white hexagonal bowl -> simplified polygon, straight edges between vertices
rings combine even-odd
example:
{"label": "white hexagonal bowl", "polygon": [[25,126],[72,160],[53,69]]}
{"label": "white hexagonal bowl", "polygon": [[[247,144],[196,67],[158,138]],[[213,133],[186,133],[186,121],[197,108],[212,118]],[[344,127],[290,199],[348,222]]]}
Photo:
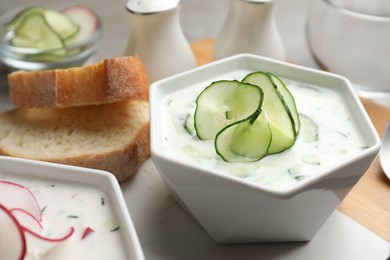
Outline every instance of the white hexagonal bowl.
{"label": "white hexagonal bowl", "polygon": [[[372,163],[380,149],[380,139],[375,129],[351,84],[346,78],[325,72],[299,66],[249,54],[240,54],[158,81],[150,86],[151,156],[168,189],[177,200],[200,224],[216,243],[238,243],[288,241],[306,241],[310,240]],[[232,76],[241,78],[250,72],[259,70],[270,72],[277,76],[334,90],[340,94],[344,100],[347,110],[351,112],[353,122],[356,126],[356,130],[366,145],[364,149],[332,165],[310,177],[284,189],[278,190],[245,181],[239,178],[218,172],[202,165],[186,161],[164,150],[166,125],[164,112],[164,96],[184,88],[197,87],[203,89],[212,82]]]}

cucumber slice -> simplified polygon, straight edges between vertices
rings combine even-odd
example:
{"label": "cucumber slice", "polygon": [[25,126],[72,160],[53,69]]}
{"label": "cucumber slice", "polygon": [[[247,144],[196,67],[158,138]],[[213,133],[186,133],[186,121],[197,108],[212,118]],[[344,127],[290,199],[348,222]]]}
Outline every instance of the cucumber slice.
{"label": "cucumber slice", "polygon": [[190,135],[194,135],[196,132],[194,125],[194,115],[193,113],[189,113],[186,120],[185,125],[185,129],[187,130]]}
{"label": "cucumber slice", "polygon": [[316,154],[307,154],[302,157],[304,163],[314,165],[320,165],[321,163],[320,156]]}
{"label": "cucumber slice", "polygon": [[314,142],[318,140],[319,139],[318,132],[318,127],[316,123],[309,117],[303,114],[299,114],[301,123],[302,125],[301,135],[304,142]]}
{"label": "cucumber slice", "polygon": [[183,152],[197,159],[203,159],[210,160],[211,158],[195,147],[192,145],[190,144],[183,147]]}
{"label": "cucumber slice", "polygon": [[72,20],[69,16],[65,14],[51,9],[47,9],[40,7],[28,7],[22,11],[12,19],[13,20],[5,25],[8,30],[14,30],[17,35],[20,29],[19,27],[25,22],[24,20],[31,16],[38,15],[43,15],[43,16],[47,23],[51,28],[54,31],[63,39],[67,39],[72,37],[78,33],[79,29],[79,25]]}
{"label": "cucumber slice", "polygon": [[293,178],[298,181],[305,179],[306,176],[303,173],[303,166],[300,164],[298,164],[288,169],[288,174]]}
{"label": "cucumber slice", "polygon": [[27,16],[34,14],[43,14],[44,10],[44,8],[33,6],[32,7],[28,7],[24,9],[15,16],[10,22],[5,24],[6,29],[9,30],[15,30],[22,22]]}
{"label": "cucumber slice", "polygon": [[51,28],[64,40],[69,38],[72,37],[78,33],[79,29],[80,29],[78,24],[77,24],[68,16],[67,15],[57,11],[49,9],[44,10],[44,17]]}
{"label": "cucumber slice", "polygon": [[262,72],[255,72],[246,76],[243,80],[243,82],[253,84],[258,86],[264,91],[264,99],[262,108],[269,123],[272,135],[272,140],[267,154],[273,154],[281,152],[291,147],[295,141],[295,131],[294,124],[291,113],[288,108],[281,94],[271,80],[269,74]]}
{"label": "cucumber slice", "polygon": [[267,120],[264,113],[260,110],[257,110],[254,114],[247,118],[227,126],[218,133],[215,140],[215,148],[217,152],[222,158],[224,160],[230,162],[251,162],[259,160],[268,154],[268,150],[271,143],[272,137],[271,131]]}
{"label": "cucumber slice", "polygon": [[260,109],[263,98],[262,90],[257,86],[232,80],[234,81],[221,80],[221,81],[214,82],[203,90],[198,97],[196,101],[196,108],[194,116],[194,124],[197,135],[201,140],[207,140],[214,139],[219,131],[228,125],[246,118],[253,114],[256,110]]}
{"label": "cucumber slice", "polygon": [[54,49],[63,48],[64,44],[60,36],[54,31],[50,27],[42,14],[32,13],[23,19],[15,32],[15,36],[11,40],[11,44],[18,47],[22,47],[44,49]]}
{"label": "cucumber slice", "polygon": [[296,105],[294,98],[291,93],[282,81],[281,79],[276,76],[270,73],[267,74],[270,78],[272,82],[279,92],[281,97],[287,106],[287,108],[285,108],[289,110],[289,115],[291,115],[294,127],[294,133],[295,139],[297,139],[300,129],[300,120]]}

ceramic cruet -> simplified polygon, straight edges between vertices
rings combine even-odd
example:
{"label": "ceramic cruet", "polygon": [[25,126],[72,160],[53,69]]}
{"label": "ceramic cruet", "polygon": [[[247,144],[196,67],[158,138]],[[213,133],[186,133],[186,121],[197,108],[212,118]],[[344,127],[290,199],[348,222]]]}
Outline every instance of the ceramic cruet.
{"label": "ceramic cruet", "polygon": [[180,5],[181,0],[166,0],[162,1],[150,0],[129,0],[126,5],[130,18],[130,32],[128,44],[124,55],[138,55],[144,64],[150,81],[151,82],[161,79],[192,68],[196,66],[195,58],[191,48],[183,32],[179,21]]}
{"label": "ceramic cruet", "polygon": [[251,53],[281,60],[285,60],[285,51],[274,17],[274,0],[230,0],[228,13],[224,24],[217,38],[214,53],[215,58],[218,59],[240,53]]}

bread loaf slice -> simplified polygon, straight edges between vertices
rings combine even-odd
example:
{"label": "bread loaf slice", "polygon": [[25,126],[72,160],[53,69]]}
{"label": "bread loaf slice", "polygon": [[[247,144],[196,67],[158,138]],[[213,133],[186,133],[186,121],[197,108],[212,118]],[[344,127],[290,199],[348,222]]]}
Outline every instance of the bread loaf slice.
{"label": "bread loaf slice", "polygon": [[108,103],[119,102],[131,99],[148,99],[149,87],[149,83],[144,66],[140,59],[136,56],[127,56],[122,57],[106,59],[98,63],[86,66],[66,69],[62,69],[38,71],[17,71],[9,74],[8,77],[9,90],[12,102],[18,107],[65,107],[102,104]]}
{"label": "bread loaf slice", "polygon": [[132,100],[130,101],[94,106],[75,107],[63,109],[41,108],[17,108],[0,114],[0,154],[3,155],[66,164],[104,170],[113,173],[119,181],[123,181],[134,175],[150,154],[149,106],[147,101],[141,100]]}

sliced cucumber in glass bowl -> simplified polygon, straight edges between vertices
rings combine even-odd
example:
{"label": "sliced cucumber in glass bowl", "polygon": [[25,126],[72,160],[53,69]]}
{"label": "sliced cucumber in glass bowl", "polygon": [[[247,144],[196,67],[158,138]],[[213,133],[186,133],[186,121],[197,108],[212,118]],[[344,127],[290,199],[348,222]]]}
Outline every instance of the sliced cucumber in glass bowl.
{"label": "sliced cucumber in glass bowl", "polygon": [[51,49],[59,49],[64,47],[64,43],[60,36],[50,27],[47,21],[42,14],[36,13],[32,13],[25,17],[19,24],[19,25],[15,31],[15,36],[11,40],[11,44],[16,47],[35,48],[44,50]]}
{"label": "sliced cucumber in glass bowl", "polygon": [[12,69],[33,70],[62,68],[82,65],[85,61],[99,49],[101,33],[101,23],[99,17],[89,8],[80,4],[74,4],[72,5],[62,6],[54,9],[38,6],[21,7],[4,14],[0,18],[0,23],[2,27],[0,29],[0,57],[3,62]]}

